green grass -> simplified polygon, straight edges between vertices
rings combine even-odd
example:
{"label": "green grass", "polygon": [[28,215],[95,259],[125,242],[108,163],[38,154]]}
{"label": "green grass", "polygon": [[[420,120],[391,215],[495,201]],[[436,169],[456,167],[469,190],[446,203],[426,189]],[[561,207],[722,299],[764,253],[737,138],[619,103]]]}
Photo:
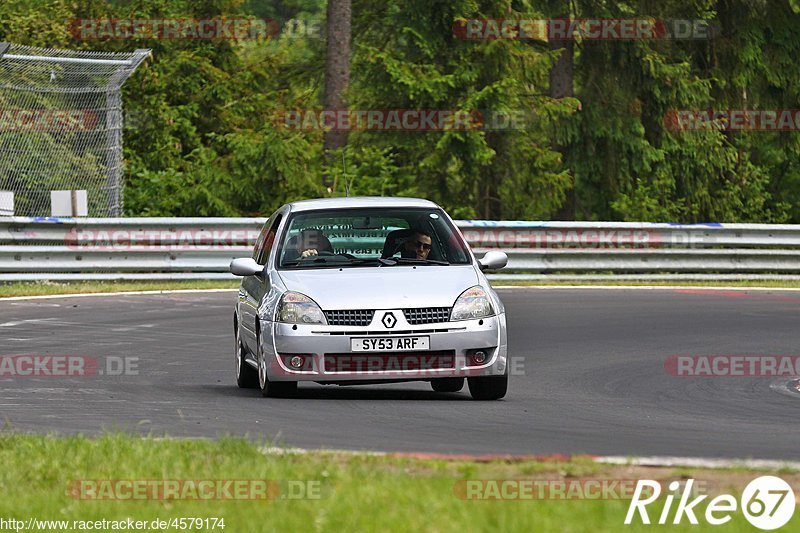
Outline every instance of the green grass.
{"label": "green grass", "polygon": [[[0,297],[33,296],[139,291],[210,289],[233,289],[239,287],[239,281],[203,280],[177,281],[118,281],[54,282],[47,281],[37,282],[18,282],[0,283]],[[556,280],[495,280],[491,282],[495,286],[576,286],[588,285],[617,286],[680,286],[713,287],[737,287],[741,288],[756,287],[783,288],[800,288],[800,281],[759,280],[705,281],[658,280],[653,281],[613,280],[570,280],[566,281]]]}
{"label": "green grass", "polygon": [[173,290],[188,289],[233,289],[239,286],[239,281],[235,280],[228,281],[220,280],[190,280],[184,281],[176,280],[174,281],[96,281],[74,282],[53,282],[49,281],[35,282],[20,282],[0,283],[0,297],[52,295],[136,291]]}
{"label": "green grass", "polygon": [[[244,439],[226,438],[219,440],[161,440],[117,434],[95,438],[20,435],[0,432],[0,518],[82,520],[147,520],[186,517],[224,517],[225,532],[276,531],[620,531],[684,530],[698,531],[697,526],[623,526],[628,504],[625,500],[476,501],[460,499],[453,490],[457,483],[472,479],[554,479],[566,476],[586,476],[596,479],[635,479],[652,476],[656,479],[676,479],[673,471],[656,471],[599,465],[584,459],[566,462],[483,463],[318,453],[273,455],[263,453],[261,448]],[[75,499],[66,492],[71,480],[261,480],[319,482],[321,499],[275,499],[267,501],[224,500],[218,501],[155,500],[105,501]],[[735,513],[730,523],[714,531],[752,531],[741,513]],[[693,470],[694,476],[742,476],[739,472]],[[650,513],[657,519],[659,507]]]}

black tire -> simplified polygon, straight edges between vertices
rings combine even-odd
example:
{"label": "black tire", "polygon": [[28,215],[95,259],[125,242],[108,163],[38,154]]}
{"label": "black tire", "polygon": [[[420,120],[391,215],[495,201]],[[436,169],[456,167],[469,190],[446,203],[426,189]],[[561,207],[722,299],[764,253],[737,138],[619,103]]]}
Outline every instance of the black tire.
{"label": "black tire", "polygon": [[432,379],[430,383],[432,388],[435,392],[450,393],[455,393],[461,391],[464,385],[464,378],[458,377],[452,378],[440,378]]}
{"label": "black tire", "polygon": [[263,356],[259,339],[257,340],[258,350],[257,359],[259,368],[257,373],[258,379],[258,385],[261,392],[264,397],[285,398],[293,396],[296,392],[298,383],[296,381],[284,382],[269,381],[266,371],[266,363]]}
{"label": "black tire", "polygon": [[501,376],[477,377],[471,377],[467,379],[470,393],[473,399],[482,401],[495,400],[501,399],[506,395],[508,386],[508,374]]}
{"label": "black tire", "polygon": [[246,353],[239,336],[238,323],[235,327],[235,348],[236,370],[236,381],[239,388],[251,389],[258,386],[258,371],[245,361]]}
{"label": "black tire", "polygon": [[288,382],[278,382],[268,381],[266,388],[261,388],[262,395],[265,397],[280,398],[290,398],[294,396],[297,390],[298,383],[296,381]]}

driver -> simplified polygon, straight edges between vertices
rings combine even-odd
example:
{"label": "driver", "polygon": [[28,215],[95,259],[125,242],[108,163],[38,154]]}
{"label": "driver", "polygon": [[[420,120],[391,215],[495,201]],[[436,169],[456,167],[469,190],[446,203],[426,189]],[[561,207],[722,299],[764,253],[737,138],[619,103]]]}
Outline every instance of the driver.
{"label": "driver", "polygon": [[415,229],[413,233],[406,239],[401,248],[401,257],[409,259],[427,260],[432,247],[432,240],[431,236],[427,231],[419,229]]}
{"label": "driver", "polygon": [[331,243],[321,230],[313,228],[309,228],[301,231],[295,243],[297,253],[302,257],[316,256],[320,252],[326,252],[333,253],[334,251]]}

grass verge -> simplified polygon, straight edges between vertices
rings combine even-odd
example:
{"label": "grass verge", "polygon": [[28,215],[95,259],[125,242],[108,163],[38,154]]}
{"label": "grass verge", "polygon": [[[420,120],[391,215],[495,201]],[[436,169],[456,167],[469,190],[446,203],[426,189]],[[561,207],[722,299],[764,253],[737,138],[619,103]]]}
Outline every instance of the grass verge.
{"label": "grass verge", "polygon": [[[227,281],[215,280],[190,280],[184,281],[177,280],[173,281],[97,281],[53,282],[49,281],[0,283],[0,297],[35,296],[141,291],[216,289],[235,289],[240,285],[238,280]],[[662,280],[647,281],[616,280],[492,280],[493,286],[674,286],[711,287],[734,287],[743,289],[756,287],[773,288],[800,288],[800,281],[760,280],[702,281]]]}
{"label": "grass verge", "polygon": [[49,281],[0,283],[0,297],[33,296],[116,292],[194,289],[233,289],[239,287],[239,281],[200,280],[172,281],[96,281],[74,282],[53,282]]}
{"label": "grass verge", "polygon": [[[248,440],[236,438],[213,440],[160,440],[113,433],[97,438],[26,435],[0,432],[0,518],[82,521],[193,518],[223,518],[226,531],[491,531],[648,531],[653,529],[697,531],[684,519],[682,526],[623,526],[629,500],[556,499],[508,501],[464,499],[460,488],[469,480],[632,480],[647,478],[667,481],[687,476],[686,470],[600,465],[585,459],[559,459],[547,462],[474,462],[323,453],[293,454],[268,454]],[[160,499],[102,500],[78,499],[68,493],[75,481],[96,482],[97,494],[103,494],[99,480],[219,480],[268,480],[277,482],[278,492],[270,490],[271,500],[209,500]],[[758,474],[754,471],[693,469],[688,475],[717,487],[731,487],[734,494]],[[715,531],[752,531],[741,512],[736,512],[730,522]],[[781,472],[781,476],[796,488],[800,477],[797,472]],[[664,499],[652,509],[651,518],[657,521]]]}

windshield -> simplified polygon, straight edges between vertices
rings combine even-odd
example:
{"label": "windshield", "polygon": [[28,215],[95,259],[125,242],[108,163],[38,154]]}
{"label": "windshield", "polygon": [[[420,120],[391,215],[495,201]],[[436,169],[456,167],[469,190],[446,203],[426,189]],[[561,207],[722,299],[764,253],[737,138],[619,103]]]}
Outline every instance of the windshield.
{"label": "windshield", "polygon": [[452,264],[470,264],[470,256],[460,235],[440,209],[398,208],[355,208],[324,211],[304,212],[293,214],[282,237],[278,255],[280,268],[298,269],[305,268],[391,266],[406,264],[438,266]]}

